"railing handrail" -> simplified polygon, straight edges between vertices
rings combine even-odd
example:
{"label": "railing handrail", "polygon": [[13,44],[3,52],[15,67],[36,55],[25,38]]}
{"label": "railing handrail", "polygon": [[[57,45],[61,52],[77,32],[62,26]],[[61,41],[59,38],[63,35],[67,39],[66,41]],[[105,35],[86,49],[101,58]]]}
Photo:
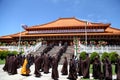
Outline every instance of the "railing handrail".
{"label": "railing handrail", "polygon": [[[97,46],[93,45],[91,46],[87,46],[87,47],[82,44],[81,43],[78,47],[80,52],[83,51],[85,51],[85,46],[86,48],[86,50],[89,52],[94,52],[92,51],[100,52],[104,52],[109,51],[107,52],[115,51],[119,51],[120,53],[120,45],[113,45],[109,46],[111,45],[101,46]],[[28,52],[29,53],[34,52],[40,48],[42,44],[40,41],[38,44],[37,42],[37,44],[33,46],[33,45],[28,47],[24,46],[19,47],[24,49],[23,50],[27,53]],[[16,50],[14,51],[19,51],[18,48],[18,46],[14,46],[10,45],[8,46],[0,46],[1,49],[5,49],[13,51]]]}
{"label": "railing handrail", "polygon": [[[26,54],[27,53],[34,52],[39,49],[39,48],[42,44],[42,42],[41,42],[37,43],[37,44],[33,46],[34,45],[27,47],[29,46],[20,46],[20,48],[22,48]],[[18,46],[14,46],[11,45],[7,46],[0,46],[1,49],[4,49],[12,51],[19,51]]]}

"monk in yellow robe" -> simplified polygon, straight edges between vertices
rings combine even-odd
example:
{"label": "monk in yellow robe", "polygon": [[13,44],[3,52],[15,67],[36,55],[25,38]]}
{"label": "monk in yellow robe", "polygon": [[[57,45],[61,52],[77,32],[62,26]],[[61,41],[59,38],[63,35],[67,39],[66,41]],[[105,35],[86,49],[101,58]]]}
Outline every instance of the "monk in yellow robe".
{"label": "monk in yellow robe", "polygon": [[[25,76],[29,76],[30,71],[30,67],[27,67],[29,63],[28,59],[29,60],[28,58],[25,58],[21,71],[21,75]],[[27,57],[28,57],[28,56],[27,55]]]}

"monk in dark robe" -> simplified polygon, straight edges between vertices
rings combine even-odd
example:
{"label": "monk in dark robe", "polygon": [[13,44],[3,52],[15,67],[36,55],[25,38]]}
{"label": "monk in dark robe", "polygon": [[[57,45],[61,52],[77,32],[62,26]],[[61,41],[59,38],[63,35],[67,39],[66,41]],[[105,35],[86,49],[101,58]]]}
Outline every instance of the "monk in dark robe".
{"label": "monk in dark robe", "polygon": [[50,61],[49,63],[49,58],[48,54],[45,54],[44,57],[44,73],[47,73],[45,74],[49,73],[49,68],[50,64],[49,66]]}
{"label": "monk in dark robe", "polygon": [[78,72],[79,76],[82,76],[82,68],[83,66],[82,61],[83,63],[82,57],[80,57],[78,63]]}
{"label": "monk in dark robe", "polygon": [[41,65],[41,56],[38,56],[35,60],[34,64],[35,62],[35,69],[34,73],[36,77],[40,77],[41,75],[40,70],[39,72]]}
{"label": "monk in dark robe", "polygon": [[112,80],[112,66],[110,61],[108,57],[108,55],[105,59],[105,70],[104,68],[105,72],[105,77],[104,75],[105,79],[106,80]]}
{"label": "monk in dark robe", "polygon": [[9,75],[12,75],[17,74],[17,60],[16,56],[12,55],[11,55],[9,59],[8,67],[8,71]]}
{"label": "monk in dark robe", "polygon": [[72,59],[70,59],[69,68],[69,72],[68,79],[72,80],[76,80],[77,78],[77,71],[76,67],[77,69],[75,58],[74,60],[74,56],[73,54]]}
{"label": "monk in dark robe", "polygon": [[117,64],[119,57],[119,55],[117,54],[115,55],[116,59],[116,60],[114,64],[115,66],[115,72],[117,75],[117,70],[118,72],[117,68]]}
{"label": "monk in dark robe", "polygon": [[41,55],[41,72],[44,71],[44,58],[45,54],[43,52]]}
{"label": "monk in dark robe", "polygon": [[90,59],[88,54],[86,54],[86,58],[83,62],[83,71],[82,75],[83,73],[83,78],[89,78],[90,77],[89,74],[90,63]]}
{"label": "monk in dark robe", "polygon": [[56,56],[52,58],[52,74],[51,75],[52,79],[57,80],[58,80],[59,76],[58,69],[58,61]]}
{"label": "monk in dark robe", "polygon": [[23,66],[24,61],[25,59],[25,55],[22,56],[21,66]]}
{"label": "monk in dark robe", "polygon": [[96,56],[93,63],[93,77],[96,79],[101,79],[101,64],[98,56]]}
{"label": "monk in dark robe", "polygon": [[48,53],[49,61],[49,68],[53,67],[52,66],[52,58]]}
{"label": "monk in dark robe", "polygon": [[8,74],[12,75],[11,74],[13,65],[13,55],[10,55],[8,65]]}
{"label": "monk in dark robe", "polygon": [[72,78],[72,59],[70,59],[69,64],[69,74],[67,78],[70,79]]}
{"label": "monk in dark robe", "polygon": [[3,68],[4,71],[8,71],[8,67],[9,55],[8,55],[5,60],[5,64]]}
{"label": "monk in dark robe", "polygon": [[19,54],[16,56],[17,60],[17,68],[19,68],[23,65],[21,65],[22,61],[22,57],[21,54]]}
{"label": "monk in dark robe", "polygon": [[118,58],[117,61],[117,80],[120,80],[120,58]]}
{"label": "monk in dark robe", "polygon": [[106,68],[105,67],[106,63],[105,59],[102,60],[103,66],[103,78],[105,79]]}
{"label": "monk in dark robe", "polygon": [[62,75],[68,75],[68,64],[67,57],[64,57],[64,61],[63,66],[61,71]]}
{"label": "monk in dark robe", "polygon": [[12,57],[13,61],[12,59],[12,64],[11,71],[12,69],[11,74],[14,75],[12,74],[17,74],[17,68],[18,62],[16,56],[14,56]]}

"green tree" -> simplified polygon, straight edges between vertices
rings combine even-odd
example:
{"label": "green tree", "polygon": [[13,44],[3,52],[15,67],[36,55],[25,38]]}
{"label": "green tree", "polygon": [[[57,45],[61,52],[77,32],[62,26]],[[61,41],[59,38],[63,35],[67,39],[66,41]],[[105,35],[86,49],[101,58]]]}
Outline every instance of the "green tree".
{"label": "green tree", "polygon": [[108,56],[110,55],[106,52],[104,52],[101,57],[102,62],[107,56]]}
{"label": "green tree", "polygon": [[16,51],[12,51],[11,54],[17,55],[19,53]]}
{"label": "green tree", "polygon": [[93,62],[95,57],[100,55],[96,52],[93,52],[90,56],[90,60],[92,64]]}
{"label": "green tree", "polygon": [[117,59],[117,55],[119,55],[115,52],[110,52],[109,54],[109,58],[112,63],[115,63]]}
{"label": "green tree", "polygon": [[86,57],[86,52],[84,51],[80,53],[80,57],[82,57],[83,61]]}

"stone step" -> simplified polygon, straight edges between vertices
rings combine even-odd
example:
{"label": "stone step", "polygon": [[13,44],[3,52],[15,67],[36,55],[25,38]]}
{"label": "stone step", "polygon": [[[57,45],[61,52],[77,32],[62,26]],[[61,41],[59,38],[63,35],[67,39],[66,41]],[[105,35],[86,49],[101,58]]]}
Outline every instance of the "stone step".
{"label": "stone step", "polygon": [[46,54],[49,54],[51,56],[56,55],[54,54],[58,54],[57,53],[61,48],[61,46],[55,46],[51,49],[53,50],[51,50]]}
{"label": "stone step", "polygon": [[64,56],[65,58],[66,56],[69,63],[71,57],[74,52],[74,47],[72,46],[68,46],[66,52],[62,54],[64,55],[61,56],[61,59],[59,63],[59,64],[63,64],[64,60]]}

